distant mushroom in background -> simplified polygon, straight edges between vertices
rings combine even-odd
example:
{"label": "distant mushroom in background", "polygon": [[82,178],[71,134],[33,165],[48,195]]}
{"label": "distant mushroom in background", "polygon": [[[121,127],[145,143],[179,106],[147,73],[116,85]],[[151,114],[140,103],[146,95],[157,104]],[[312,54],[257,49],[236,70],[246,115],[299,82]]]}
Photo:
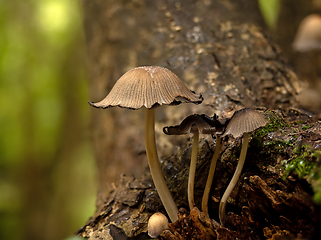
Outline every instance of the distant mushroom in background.
{"label": "distant mushroom in background", "polygon": [[[305,64],[309,66],[308,70],[304,68],[304,71],[308,71],[309,75],[303,76],[309,80],[310,86],[303,88],[301,92],[299,92],[296,98],[300,106],[316,114],[321,118],[321,93],[320,65],[321,36],[321,16],[317,14],[310,14],[302,20],[299,26],[293,42],[292,47],[294,51],[301,52],[301,54],[310,54],[314,52],[313,56],[309,55],[308,56]],[[298,66],[302,67],[302,64],[298,64]]]}
{"label": "distant mushroom in background", "polygon": [[[190,168],[189,172],[188,185],[188,201],[190,210],[192,210],[195,204],[194,199],[194,182],[196,169],[196,165],[198,153],[199,134],[214,134],[222,128],[221,123],[217,119],[217,115],[210,117],[204,114],[200,115],[196,113],[185,118],[179,125],[166,127],[163,128],[163,132],[168,135],[181,135],[191,133],[193,134],[193,141]],[[219,148],[220,147],[216,147],[215,153]]]}
{"label": "distant mushroom in background", "polygon": [[136,110],[142,107],[146,107],[145,124],[145,136],[146,152],[151,173],[156,189],[165,208],[172,222],[175,222],[178,218],[178,210],[164,179],[158,157],[155,138],[155,117],[154,108],[164,104],[171,105],[177,105],[183,102],[191,102],[197,104],[201,103],[203,100],[202,96],[196,94],[188,89],[184,83],[173,73],[169,70],[165,68],[157,66],[144,66],[135,68],[125,73],[115,84],[108,95],[102,101],[95,103],[89,102],[90,105],[99,108],[107,108],[116,106]]}
{"label": "distant mushroom in background", "polygon": [[219,207],[219,218],[222,225],[225,217],[225,212],[227,201],[235,186],[239,178],[245,161],[249,140],[249,133],[259,128],[260,127],[265,126],[268,122],[262,114],[252,109],[245,108],[235,112],[231,118],[222,137],[229,135],[231,135],[235,138],[241,137],[243,134],[243,141],[240,155],[238,163],[234,174],[226,190],[221,199]]}
{"label": "distant mushroom in background", "polygon": [[310,14],[302,20],[300,24],[293,42],[292,46],[295,51],[304,52],[309,51],[315,49],[321,49],[321,16],[320,16],[316,14]]}

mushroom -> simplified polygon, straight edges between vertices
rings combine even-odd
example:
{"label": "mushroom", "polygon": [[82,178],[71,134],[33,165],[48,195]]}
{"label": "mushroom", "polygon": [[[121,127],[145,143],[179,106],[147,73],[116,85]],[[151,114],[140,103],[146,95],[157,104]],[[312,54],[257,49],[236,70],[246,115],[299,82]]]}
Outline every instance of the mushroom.
{"label": "mushroom", "polygon": [[155,238],[159,236],[163,231],[169,228],[169,223],[167,217],[163,214],[159,212],[156,212],[149,218],[148,223],[148,234],[151,238]]}
{"label": "mushroom", "polygon": [[200,115],[198,114],[194,114],[187,117],[182,121],[180,125],[165,127],[163,128],[163,132],[168,135],[181,135],[189,133],[193,133],[193,139],[191,159],[189,174],[188,183],[188,201],[190,210],[192,210],[195,204],[194,199],[194,183],[196,167],[197,158],[198,152],[198,148],[199,134],[215,134],[218,129],[223,125],[217,120],[217,116],[215,113],[213,117],[209,117],[204,114]]}
{"label": "mushroom", "polygon": [[90,105],[99,108],[107,108],[117,106],[135,110],[146,107],[145,124],[145,132],[146,152],[151,173],[156,189],[165,208],[172,222],[177,220],[178,210],[165,181],[158,158],[155,139],[155,116],[154,109],[159,106],[164,104],[171,105],[177,105],[183,102],[191,102],[197,104],[201,103],[203,100],[202,96],[196,94],[188,89],[184,83],[173,73],[169,70],[165,68],[157,66],[145,66],[135,68],[125,73],[115,84],[108,95],[102,101],[95,103],[89,102]]}
{"label": "mushroom", "polygon": [[[310,82],[309,86],[305,86],[296,96],[299,106],[318,115],[320,114],[321,104],[321,98],[320,94],[321,88],[321,83],[319,75],[320,73],[320,60],[321,38],[321,16],[317,14],[310,14],[303,19],[300,24],[296,33],[292,46],[293,50],[303,53],[309,54],[304,59],[304,54],[297,59],[301,61],[295,64],[301,67],[297,68],[304,70],[305,76]],[[304,64],[303,68],[301,63],[305,63]]]}
{"label": "mushroom", "polygon": [[221,145],[221,137],[220,137],[218,132],[222,132],[225,129],[227,121],[226,119],[219,121],[220,125],[218,125],[216,135],[216,144],[213,156],[211,162],[210,169],[208,175],[207,181],[204,189],[202,201],[202,212],[208,217],[209,217],[208,210],[208,204],[209,196],[211,188],[213,181],[216,165],[218,157],[220,153]]}
{"label": "mushroom", "polygon": [[292,46],[295,51],[304,52],[310,51],[316,49],[320,49],[321,47],[321,17],[317,14],[310,14],[302,20],[300,24],[293,42]]}
{"label": "mushroom", "polygon": [[239,178],[244,164],[248,146],[249,140],[249,133],[267,124],[268,122],[262,114],[252,109],[245,108],[235,112],[231,118],[222,137],[229,135],[231,135],[235,138],[241,137],[243,134],[243,141],[240,155],[238,163],[234,174],[221,200],[219,207],[219,218],[222,225],[225,217],[225,212],[227,201]]}

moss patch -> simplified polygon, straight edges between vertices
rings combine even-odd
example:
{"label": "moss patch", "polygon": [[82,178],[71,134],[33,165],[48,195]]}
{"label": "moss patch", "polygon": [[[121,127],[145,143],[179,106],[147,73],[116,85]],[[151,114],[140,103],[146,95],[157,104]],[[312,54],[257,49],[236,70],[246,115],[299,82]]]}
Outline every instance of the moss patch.
{"label": "moss patch", "polygon": [[284,170],[283,177],[284,179],[290,175],[296,175],[300,178],[308,177],[311,173],[312,169],[314,168],[316,164],[316,160],[315,151],[311,150],[309,146],[305,145],[306,146],[300,146],[293,149],[292,156],[291,158],[287,160],[283,160],[281,164]]}
{"label": "moss patch", "polygon": [[291,127],[292,126],[288,123],[283,120],[285,119],[280,118],[274,113],[270,111],[267,117],[268,117],[269,123],[265,126],[257,130],[254,135],[254,138],[263,138],[269,134],[269,133],[277,131],[280,131],[280,129],[287,128]]}
{"label": "moss patch", "polygon": [[249,151],[255,154],[257,159],[264,160],[265,164],[275,162],[277,157],[288,158],[288,150],[286,149],[293,147],[294,138],[289,138],[285,140],[283,137],[278,138],[273,136],[273,134],[280,134],[281,136],[285,135],[286,130],[291,127],[289,123],[285,122],[284,119],[280,118],[273,112],[269,112],[268,119],[269,117],[269,123],[265,126],[257,130],[256,130],[250,143]]}
{"label": "moss patch", "polygon": [[290,159],[281,161],[281,165],[283,169],[283,179],[286,179],[289,175],[296,176],[301,179],[303,178],[307,180],[311,185],[313,189],[314,193],[314,199],[315,203],[321,205],[321,152],[313,149],[307,145],[303,145],[305,146],[300,146],[293,149],[292,155]]}

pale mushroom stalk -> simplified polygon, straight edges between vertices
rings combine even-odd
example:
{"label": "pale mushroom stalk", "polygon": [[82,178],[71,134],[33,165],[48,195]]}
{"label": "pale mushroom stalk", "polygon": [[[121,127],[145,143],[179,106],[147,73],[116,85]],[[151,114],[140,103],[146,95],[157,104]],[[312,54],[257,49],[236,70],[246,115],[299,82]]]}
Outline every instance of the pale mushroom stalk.
{"label": "pale mushroom stalk", "polygon": [[165,181],[160,164],[158,157],[156,146],[155,133],[155,116],[154,109],[146,109],[145,124],[145,130],[146,152],[149,166],[152,178],[159,196],[172,222],[175,222],[178,218],[178,209],[173,199]]}
{"label": "pale mushroom stalk", "polygon": [[202,212],[205,213],[206,216],[209,217],[208,210],[208,204],[209,196],[213,180],[214,176],[214,174],[218,157],[220,153],[221,143],[221,138],[219,137],[217,137],[216,141],[216,145],[215,149],[211,162],[211,164],[207,180],[203,195],[202,202]]}
{"label": "pale mushroom stalk", "polygon": [[199,137],[199,133],[194,133],[193,136],[193,144],[191,158],[190,168],[189,172],[188,187],[188,199],[190,210],[192,210],[193,209],[195,204],[194,199],[194,182],[196,169],[196,165],[198,153],[198,147]]}
{"label": "pale mushroom stalk", "polygon": [[219,218],[222,226],[225,216],[225,212],[227,201],[227,200],[231,194],[241,174],[242,168],[243,168],[247,152],[249,140],[249,133],[244,133],[243,136],[243,141],[240,156],[235,172],[221,200],[219,207]]}

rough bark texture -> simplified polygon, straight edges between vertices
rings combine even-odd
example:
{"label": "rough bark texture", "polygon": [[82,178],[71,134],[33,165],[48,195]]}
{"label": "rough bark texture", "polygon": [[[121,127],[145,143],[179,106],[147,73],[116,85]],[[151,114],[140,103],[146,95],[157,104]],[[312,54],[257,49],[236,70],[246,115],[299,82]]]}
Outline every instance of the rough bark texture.
{"label": "rough bark texture", "polygon": [[[245,107],[260,107],[272,109],[282,109],[284,114],[295,119],[299,116],[301,121],[311,124],[310,132],[300,129],[299,139],[291,135],[293,128],[300,128],[292,118],[289,125],[274,129],[272,133],[254,137],[251,142],[241,180],[232,194],[227,210],[232,213],[226,229],[214,224],[211,228],[217,230],[211,237],[219,239],[229,239],[222,236],[258,239],[263,238],[271,238],[276,234],[283,235],[306,236],[312,232],[316,219],[310,186],[303,180],[295,179],[291,181],[282,179],[280,168],[281,161],[290,159],[293,148],[306,139],[316,146],[320,141],[320,123],[315,123],[306,115],[292,112],[288,113],[288,108],[296,106],[295,96],[302,89],[302,84],[281,57],[279,49],[265,35],[258,26],[263,24],[257,9],[256,1],[245,1],[248,5],[243,5],[238,1],[104,1],[84,1],[85,29],[89,56],[90,88],[90,101],[98,101],[105,97],[117,79],[126,71],[137,66],[146,65],[157,65],[167,67],[179,76],[191,90],[202,94],[205,100],[201,105],[182,104],[174,107],[162,107],[157,109],[156,139],[163,166],[163,171],[178,207],[187,207],[187,175],[190,158],[191,142],[187,137],[177,137],[165,136],[162,132],[162,127],[177,124],[188,115],[194,113],[204,113],[212,116],[214,112],[222,117],[230,117],[233,111]],[[148,172],[144,148],[142,110],[132,111],[124,109],[115,108],[106,110],[92,109],[92,124],[93,140],[100,176],[100,182],[96,213],[78,233],[81,236],[102,239],[146,239],[146,223],[149,216],[156,211],[164,211]],[[209,205],[211,218],[217,219],[219,201],[235,169],[240,141],[226,140],[222,147],[221,161],[218,163],[211,194],[213,197]],[[199,207],[215,142],[209,135],[200,140],[195,192],[196,205]],[[292,146],[267,148],[270,142],[277,141],[281,143],[292,138]],[[277,112],[266,111],[265,115],[273,121],[282,121],[283,117]],[[116,181],[120,174],[118,168],[126,173],[111,189],[109,181]],[[197,211],[190,215],[200,227],[195,218]],[[295,211],[299,212],[297,216],[292,216]],[[315,134],[313,140],[309,134]],[[298,223],[295,228],[289,226]],[[291,199],[289,203],[284,199]]]}
{"label": "rough bark texture", "polygon": [[[313,192],[309,183],[301,175],[305,171],[298,169],[294,169],[290,166],[296,164],[300,155],[307,151],[306,144],[315,150],[321,150],[321,124],[305,114],[292,110],[285,112],[268,110],[263,114],[271,120],[269,125],[253,134],[244,168],[241,177],[228,202],[227,210],[228,215],[225,227],[220,226],[214,219],[218,220],[218,214],[219,200],[222,196],[234,172],[240,151],[240,139],[225,139],[222,144],[221,157],[216,169],[209,204],[210,219],[206,219],[196,208],[190,216],[184,209],[180,210],[180,220],[171,225],[170,230],[163,233],[162,239],[176,239],[172,233],[176,232],[177,239],[202,239],[278,239],[283,236],[294,237],[309,237],[313,234],[316,224],[320,223],[320,212],[313,203]],[[96,213],[77,234],[92,239],[147,239],[147,220],[152,213],[164,210],[153,185],[150,175],[147,171],[141,178],[137,179],[131,176],[122,175],[104,203],[98,206]],[[187,185],[192,139],[180,146],[171,156],[164,158],[163,171],[170,184],[170,189],[178,206],[188,209],[187,196]],[[196,206],[200,207],[203,192],[215,143],[212,137],[208,136],[200,140],[198,161],[196,173],[195,198]],[[311,164],[318,160],[310,154],[303,159]]]}

